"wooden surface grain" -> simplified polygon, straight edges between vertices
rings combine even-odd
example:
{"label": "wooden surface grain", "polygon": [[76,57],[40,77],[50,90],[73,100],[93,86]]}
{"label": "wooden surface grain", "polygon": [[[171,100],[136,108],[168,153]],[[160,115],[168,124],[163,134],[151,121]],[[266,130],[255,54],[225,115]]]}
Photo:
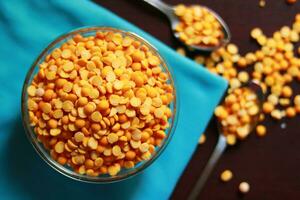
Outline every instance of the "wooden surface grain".
{"label": "wooden surface grain", "polygon": [[[231,148],[228,148],[211,175],[203,191],[199,196],[199,199],[223,199],[231,199],[271,200],[284,199],[288,200],[300,199],[300,116],[293,119],[276,122],[268,118],[264,123],[268,128],[268,132],[266,138],[258,138],[253,134],[246,140]],[[174,5],[183,2],[187,4],[200,4],[208,6],[220,14],[228,24],[231,30],[233,36],[232,41],[239,46],[242,54],[259,48],[249,37],[250,30],[255,27],[261,27],[266,34],[270,35],[284,25],[291,25],[297,12],[300,13],[300,1],[293,5],[287,5],[284,0],[266,0],[266,8],[261,8],[258,6],[259,0],[170,0],[166,0],[166,2]],[[105,7],[125,19],[151,34],[173,48],[179,47],[179,43],[173,38],[170,30],[168,20],[160,13],[145,4],[140,0],[94,0],[100,5]],[[207,136],[207,142],[201,146],[199,146],[176,187],[171,198],[180,200],[186,198],[200,174],[216,142],[217,136],[217,131],[213,119],[205,132]],[[225,169],[231,169],[234,174],[233,180],[224,184],[219,179],[219,174]],[[241,181],[245,181],[249,182],[251,188],[249,193],[243,196],[237,192],[238,185]],[[299,94],[300,92],[299,83],[295,83],[292,88]],[[287,127],[283,129],[279,127],[282,122],[286,123]]]}

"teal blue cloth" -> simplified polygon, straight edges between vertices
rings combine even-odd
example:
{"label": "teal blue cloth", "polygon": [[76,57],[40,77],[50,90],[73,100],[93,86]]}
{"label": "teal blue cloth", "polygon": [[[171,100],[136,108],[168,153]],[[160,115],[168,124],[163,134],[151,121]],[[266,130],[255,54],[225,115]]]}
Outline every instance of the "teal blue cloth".
{"label": "teal blue cloth", "polygon": [[[226,80],[211,74],[204,68],[190,60],[179,55],[167,46],[143,31],[105,9],[91,2],[82,0],[66,1],[19,0],[1,0],[0,5],[0,144],[0,199],[26,199],[30,200],[39,199],[132,199],[136,200],[151,199],[167,199],[171,194],[176,184],[196,147],[200,134],[204,131],[207,124],[212,115],[214,107],[217,105],[227,86]],[[110,26],[132,31],[142,36],[152,43],[166,59],[169,66],[174,71],[179,101],[179,116],[177,128],[173,138],[169,145],[158,160],[141,174],[131,179],[121,182],[104,185],[91,184],[78,182],[65,177],[51,169],[34,151],[26,137],[21,123],[20,108],[21,88],[27,71],[34,60],[43,49],[56,37],[73,29],[88,25]]]}

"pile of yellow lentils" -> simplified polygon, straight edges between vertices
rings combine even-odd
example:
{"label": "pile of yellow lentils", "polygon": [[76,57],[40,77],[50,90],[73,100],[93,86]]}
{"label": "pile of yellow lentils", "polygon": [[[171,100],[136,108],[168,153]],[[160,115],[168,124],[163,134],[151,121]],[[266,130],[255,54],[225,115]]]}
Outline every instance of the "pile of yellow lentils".
{"label": "pile of yellow lentils", "polygon": [[196,5],[190,6],[186,6],[182,4],[178,4],[180,5],[175,6],[175,13],[179,18],[179,22],[175,29],[179,36],[180,40],[189,45],[214,46],[218,46],[224,37],[224,35],[221,24],[219,22],[207,9],[201,6]]}
{"label": "pile of yellow lentils", "polygon": [[[262,108],[263,113],[260,114],[259,121],[263,122],[266,114],[278,121],[284,118],[292,118],[300,113],[300,94],[294,94],[293,90],[290,85],[294,81],[300,81],[300,47],[296,48],[295,43],[300,42],[300,14],[297,14],[291,27],[283,26],[280,30],[273,33],[272,37],[267,37],[260,28],[254,28],[249,35],[260,45],[260,49],[254,52],[250,52],[243,56],[240,55],[237,45],[229,44],[225,47],[219,49],[207,56],[196,56],[195,61],[206,66],[212,73],[219,74],[229,81],[229,87],[228,94],[223,104],[219,106],[215,109],[215,114],[223,127],[226,138],[229,145],[234,145],[237,138],[243,139],[250,133],[241,128],[241,124],[251,124],[252,111],[247,110],[247,115],[245,112],[242,118],[240,113],[243,109],[240,104],[240,99],[241,95],[236,95],[243,89],[242,84],[246,83],[250,80],[257,80],[267,96]],[[227,169],[220,174],[220,179],[224,182],[230,181],[233,177],[233,173]],[[261,137],[266,135],[267,131],[265,126],[261,124],[256,126],[256,134]],[[241,193],[247,193],[250,189],[249,183],[245,182],[241,182],[238,188]],[[245,104],[257,105],[254,97],[249,99],[244,98],[242,101],[246,99]],[[199,140],[199,144],[203,144],[207,138],[203,133]],[[180,54],[185,55],[185,50],[179,47],[176,51]],[[258,112],[258,108],[254,105],[253,114]],[[294,3],[297,1],[286,1],[289,3]],[[234,122],[231,126],[232,121]]]}
{"label": "pile of yellow lentils", "polygon": [[[300,13],[296,15],[295,20],[291,27],[287,26],[283,26],[279,31],[274,32],[271,37],[267,37],[260,28],[254,28],[249,35],[259,44],[260,49],[253,52],[248,52],[245,56],[240,55],[238,47],[232,43],[213,52],[208,56],[199,55],[194,58],[197,63],[202,64],[211,72],[222,76],[229,81],[229,88],[228,93],[222,105],[217,106],[215,110],[215,114],[222,127],[224,134],[229,145],[235,145],[237,139],[244,139],[250,134],[250,125],[258,116],[259,122],[263,122],[266,114],[276,120],[280,120],[284,118],[292,118],[300,113],[300,94],[295,95],[290,85],[295,80],[300,82],[300,47],[296,48],[295,43],[300,42]],[[182,22],[176,28],[181,40],[190,45],[200,44],[209,45],[217,45],[220,40],[223,36],[220,32],[220,28],[208,13],[201,19],[200,15],[193,20],[193,16],[196,12],[200,13],[201,7],[195,8],[178,5],[175,10],[175,12]],[[263,112],[259,116],[260,110],[259,103],[255,94],[247,88],[241,86],[251,80],[259,83],[267,97],[262,107]],[[234,174],[229,170],[224,170],[220,175],[220,179],[224,182],[230,181]],[[261,137],[266,135],[267,131],[264,125],[260,124],[256,126],[256,134]],[[250,191],[250,185],[246,182],[239,183],[239,191],[244,194]],[[177,51],[180,55],[186,56],[185,48],[178,48]],[[205,143],[206,139],[205,133],[199,139],[199,144]],[[265,7],[267,1],[259,0],[259,7]],[[294,4],[298,0],[285,0],[289,4]],[[207,35],[202,32],[205,30],[209,33]],[[204,29],[195,28],[199,26]],[[198,20],[202,20],[202,25]]]}
{"label": "pile of yellow lentils", "polygon": [[255,123],[259,116],[260,110],[258,100],[256,95],[253,91],[246,87],[242,87],[234,90],[226,97],[223,104],[218,106],[215,110],[215,114],[222,127],[222,132],[227,138],[227,143],[231,145],[235,144],[236,137],[243,139],[247,137],[251,130],[251,125]]}
{"label": "pile of yellow lentils", "polygon": [[156,147],[160,146],[166,135],[165,131],[169,126],[169,119],[172,115],[170,105],[173,100],[173,90],[168,73],[162,70],[160,58],[143,44],[132,37],[109,31],[97,32],[94,36],[84,37],[78,34],[68,41],[52,51],[39,66],[39,71],[28,88],[28,106],[30,121],[38,138],[49,151],[52,158],[62,165],[68,165],[80,174],[86,174],[90,176],[97,176],[101,174],[117,175],[122,168],[133,168],[137,162],[150,159],[155,152]]}
{"label": "pile of yellow lentils", "polygon": [[[249,35],[259,44],[260,48],[254,52],[249,52],[243,56],[239,54],[238,47],[233,44],[229,44],[225,47],[220,48],[206,57],[201,55],[195,57],[195,61],[206,66],[211,72],[222,76],[229,81],[229,94],[244,83],[250,80],[256,80],[267,95],[266,100],[263,104],[262,113],[259,119],[262,123],[266,115],[270,115],[272,119],[279,120],[286,118],[292,118],[300,113],[300,95],[294,93],[290,85],[294,81],[300,81],[300,58],[296,54],[300,55],[300,47],[296,48],[295,43],[300,42],[300,14],[297,14],[291,27],[284,26],[278,31],[274,32],[271,37],[267,37],[260,28],[254,28]],[[257,125],[256,132],[258,136],[264,136],[267,131],[265,125]],[[184,49],[179,48],[178,53],[185,55]],[[199,143],[205,142],[205,136],[201,136]],[[236,141],[231,134],[229,141]],[[216,113],[217,114],[220,108],[217,108]]]}

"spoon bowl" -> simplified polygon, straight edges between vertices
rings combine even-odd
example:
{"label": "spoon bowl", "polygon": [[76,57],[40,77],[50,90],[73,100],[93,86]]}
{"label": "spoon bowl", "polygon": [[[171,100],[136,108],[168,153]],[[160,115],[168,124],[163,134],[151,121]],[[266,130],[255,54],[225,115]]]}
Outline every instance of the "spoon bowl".
{"label": "spoon bowl", "polygon": [[[259,121],[259,117],[262,110],[262,106],[264,101],[265,96],[263,91],[261,87],[257,81],[255,80],[248,82],[242,85],[240,88],[246,88],[248,89],[256,95],[258,107],[259,109],[258,115],[257,113],[254,117],[253,115],[253,120],[251,124],[250,125],[249,129],[249,133],[253,131],[253,130],[256,126]],[[221,122],[217,120],[217,125],[218,131],[220,135],[225,135],[222,133],[224,133]]]}
{"label": "spoon bowl", "polygon": [[170,22],[172,31],[175,38],[177,39],[189,49],[195,51],[207,52],[211,52],[229,43],[231,39],[231,34],[229,28],[223,19],[216,12],[209,8],[205,6],[200,6],[208,10],[217,20],[220,24],[222,28],[222,30],[224,34],[224,38],[220,41],[219,45],[212,46],[200,45],[188,45],[180,40],[179,35],[179,33],[175,30],[177,25],[180,21],[178,17],[175,13],[175,10],[173,6],[167,4],[160,0],[143,0],[152,6],[159,10],[167,16]]}
{"label": "spoon bowl", "polygon": [[[222,124],[218,121],[217,120],[218,131],[219,135],[218,140],[213,152],[208,161],[201,175],[194,186],[192,191],[189,195],[188,200],[196,200],[198,196],[205,184],[210,174],[214,168],[217,163],[217,162],[225,150],[227,146],[227,143],[225,135],[223,133]],[[254,120],[253,120],[251,125],[250,123],[249,134],[255,128],[259,120],[259,117],[262,110],[262,106],[264,99],[264,94],[262,89],[259,84],[255,81],[250,81],[252,82],[247,83],[241,87],[245,87],[251,90],[257,97],[257,101],[259,109],[259,110],[258,114],[254,116]]]}

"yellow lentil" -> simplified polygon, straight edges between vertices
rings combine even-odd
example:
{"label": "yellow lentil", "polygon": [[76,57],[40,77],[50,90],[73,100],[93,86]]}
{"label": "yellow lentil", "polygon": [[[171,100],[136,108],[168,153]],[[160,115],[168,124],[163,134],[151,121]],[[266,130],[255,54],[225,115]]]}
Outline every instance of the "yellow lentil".
{"label": "yellow lentil", "polygon": [[239,185],[239,191],[244,194],[249,192],[250,188],[250,187],[249,183],[245,182],[241,182]]}
{"label": "yellow lentil", "polygon": [[54,148],[55,152],[58,153],[63,153],[64,151],[64,142],[60,141],[58,142],[57,142]]}
{"label": "yellow lentil", "polygon": [[256,128],[256,132],[258,136],[262,137],[266,135],[266,127],[263,125],[258,125]]}
{"label": "yellow lentil", "polygon": [[206,140],[206,138],[205,134],[202,134],[199,139],[198,143],[200,144],[204,144]]}
{"label": "yellow lentil", "polygon": [[221,173],[220,178],[223,182],[227,182],[231,180],[233,176],[232,172],[229,170],[225,170]]}

